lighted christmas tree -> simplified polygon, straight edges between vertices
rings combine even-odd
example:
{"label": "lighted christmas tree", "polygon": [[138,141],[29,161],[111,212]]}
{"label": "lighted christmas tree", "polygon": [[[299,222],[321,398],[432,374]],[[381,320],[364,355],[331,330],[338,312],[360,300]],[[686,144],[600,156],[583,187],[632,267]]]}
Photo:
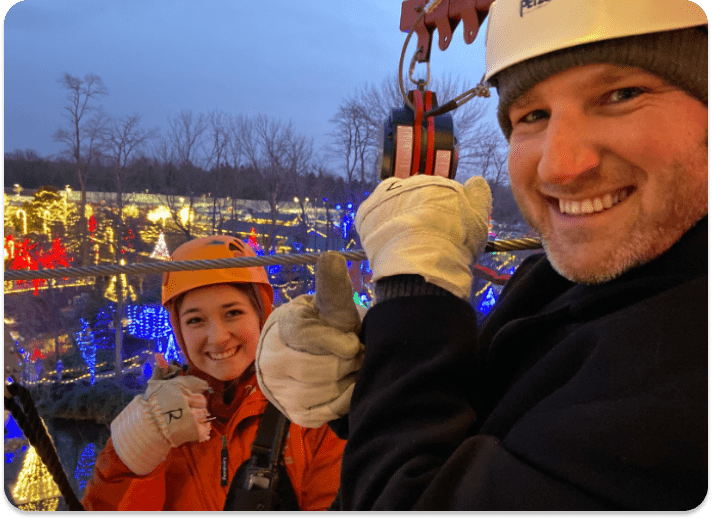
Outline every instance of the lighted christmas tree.
{"label": "lighted christmas tree", "polygon": [[78,482],[79,486],[79,489],[84,489],[88,481],[92,475],[95,459],[95,448],[93,443],[88,443],[80,454],[77,466],[75,470],[74,477]]}
{"label": "lighted christmas tree", "polygon": [[22,468],[12,492],[12,498],[20,510],[27,511],[56,511],[61,494],[49,471],[35,451],[34,447],[30,447],[25,458]]}
{"label": "lighted christmas tree", "polygon": [[95,384],[96,364],[96,345],[94,342],[94,336],[89,327],[89,323],[82,318],[80,318],[80,323],[81,327],[80,331],[75,334],[76,343],[83,359],[87,365],[89,370],[91,386]]}
{"label": "lighted christmas tree", "polygon": [[113,320],[112,316],[114,312],[114,306],[111,304],[106,307],[101,308],[97,313],[95,321],[93,336],[93,342],[98,349],[112,349],[114,345],[115,337],[113,326]]}
{"label": "lighted christmas tree", "polygon": [[[120,274],[121,280],[122,297],[124,301],[135,301],[137,298],[136,294],[132,286],[128,282],[126,274]],[[117,276],[112,276],[110,281],[104,294],[105,298],[113,302],[118,302],[117,291]],[[122,259],[119,265],[125,265],[126,263],[124,259]]]}
{"label": "lighted christmas tree", "polygon": [[165,349],[164,358],[169,362],[174,360],[182,364],[183,360],[177,347],[173,333],[171,333],[168,337],[167,345]]}
{"label": "lighted christmas tree", "polygon": [[159,237],[152,253],[150,257],[155,258],[161,260],[166,260],[166,261],[170,259],[170,255],[165,239],[164,233],[161,230]]}
{"label": "lighted christmas tree", "polygon": [[127,333],[137,338],[153,340],[155,343],[155,351],[162,354],[167,361],[175,360],[182,363],[182,361],[179,350],[176,345],[167,310],[159,305],[127,305],[126,310],[126,315],[128,319]]}

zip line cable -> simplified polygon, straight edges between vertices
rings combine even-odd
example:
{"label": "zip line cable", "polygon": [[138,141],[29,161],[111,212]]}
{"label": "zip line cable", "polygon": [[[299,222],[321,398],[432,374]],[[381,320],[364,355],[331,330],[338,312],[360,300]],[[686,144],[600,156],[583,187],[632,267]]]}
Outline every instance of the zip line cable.
{"label": "zip line cable", "polygon": [[[125,265],[117,264],[53,269],[27,270],[5,270],[4,275],[4,281],[11,281],[41,279],[53,279],[112,276],[123,274],[135,275],[150,274],[158,274],[170,271],[187,271],[260,266],[316,264],[321,253],[313,253],[289,254],[212,260],[172,261],[155,261]],[[540,240],[532,238],[513,239],[489,241],[485,248],[485,252],[499,252],[538,249],[542,248]],[[344,256],[347,261],[358,261],[367,260],[365,250],[353,250],[351,251],[335,251]]]}

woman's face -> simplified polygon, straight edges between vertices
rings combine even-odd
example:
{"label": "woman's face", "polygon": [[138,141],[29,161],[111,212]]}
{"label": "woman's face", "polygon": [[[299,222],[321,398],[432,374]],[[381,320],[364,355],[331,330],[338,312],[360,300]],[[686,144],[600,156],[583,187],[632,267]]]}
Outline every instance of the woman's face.
{"label": "woman's face", "polygon": [[186,293],[179,308],[178,313],[181,331],[190,360],[197,368],[222,381],[228,381],[239,377],[254,361],[260,333],[260,323],[258,313],[247,294],[233,285],[221,284],[194,289]]}

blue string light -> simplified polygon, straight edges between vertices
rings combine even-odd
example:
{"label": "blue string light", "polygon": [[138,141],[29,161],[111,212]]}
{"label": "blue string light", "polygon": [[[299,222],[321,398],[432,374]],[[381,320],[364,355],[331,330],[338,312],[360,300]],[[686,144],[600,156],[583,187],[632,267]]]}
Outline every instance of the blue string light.
{"label": "blue string light", "polygon": [[96,369],[96,346],[94,334],[89,328],[88,322],[82,318],[80,318],[80,323],[81,327],[80,331],[75,334],[75,339],[81,355],[89,369],[91,385],[94,385],[96,378],[95,379]]}
{"label": "blue string light", "polygon": [[113,320],[114,308],[113,304],[110,304],[106,307],[102,308],[97,312],[96,319],[96,323],[93,334],[95,344],[97,349],[113,349],[115,339],[113,329]]}
{"label": "blue string light", "polygon": [[21,430],[17,424],[12,414],[9,414],[8,422],[5,426],[6,433],[5,435],[5,439],[18,438],[23,438],[24,436]]}
{"label": "blue string light", "polygon": [[81,453],[79,459],[74,475],[75,480],[77,480],[80,490],[85,488],[88,481],[91,478],[95,460],[95,447],[93,443],[88,443]]}
{"label": "blue string light", "polygon": [[479,305],[478,309],[481,314],[485,315],[491,310],[494,305],[496,301],[497,295],[491,285],[486,291]]}

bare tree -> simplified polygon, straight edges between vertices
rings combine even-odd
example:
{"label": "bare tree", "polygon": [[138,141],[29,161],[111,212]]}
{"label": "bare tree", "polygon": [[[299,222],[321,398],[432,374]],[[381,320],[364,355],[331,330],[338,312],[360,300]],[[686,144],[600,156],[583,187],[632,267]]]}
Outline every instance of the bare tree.
{"label": "bare tree", "polygon": [[[116,183],[116,195],[117,211],[114,229],[116,261],[120,261],[123,240],[125,236],[123,210],[124,204],[123,193],[130,162],[134,155],[149,139],[155,135],[155,130],[144,130],[139,127],[140,115],[134,114],[113,120],[106,130],[105,137],[107,156],[111,161]],[[115,350],[115,364],[116,380],[121,381],[122,353],[122,342],[123,295],[122,276],[116,276],[116,287],[117,303],[114,322],[116,331]]]}
{"label": "bare tree", "polygon": [[230,145],[235,145],[232,141],[231,126],[231,122],[230,117],[225,113],[218,110],[208,113],[208,127],[210,150],[207,161],[212,177],[212,199],[213,203],[212,214],[212,232],[215,233],[218,227],[216,224],[217,214],[220,213],[220,228],[223,220],[222,213],[223,208],[219,201],[225,198],[225,191],[221,187],[224,183],[224,176],[227,157],[230,151]]}
{"label": "bare tree", "polygon": [[138,113],[114,119],[106,129],[105,136],[106,155],[111,163],[115,181],[117,212],[117,221],[115,227],[115,234],[118,244],[122,243],[123,235],[123,218],[124,194],[127,178],[130,172],[130,163],[138,151],[142,150],[148,141],[157,135],[157,130],[149,130],[140,128],[140,117]]}
{"label": "bare tree", "polygon": [[67,127],[58,129],[53,136],[54,141],[63,143],[65,147],[64,153],[74,159],[77,179],[81,191],[79,229],[81,248],[81,261],[83,266],[88,266],[89,252],[85,211],[86,203],[86,183],[89,167],[100,151],[102,130],[108,120],[94,104],[98,97],[109,94],[99,75],[86,74],[83,79],[65,73],[58,81],[62,87],[68,91],[64,108],[68,123]]}
{"label": "bare tree", "polygon": [[349,192],[346,199],[351,199],[351,190],[355,175],[359,171],[362,184],[366,181],[366,172],[370,167],[369,160],[373,154],[376,143],[376,138],[378,129],[370,114],[361,101],[351,97],[342,102],[336,114],[330,121],[337,126],[332,134],[333,140],[328,149],[334,155],[340,156],[343,163]]}
{"label": "bare tree", "polygon": [[482,133],[475,146],[477,159],[476,164],[476,168],[480,175],[484,177],[488,182],[492,190],[507,183],[508,179],[508,170],[507,166],[508,152],[507,144],[501,132],[497,129],[482,127]]}
{"label": "bare tree", "polygon": [[313,151],[313,143],[301,135],[297,134],[292,123],[285,124],[278,120],[269,118],[264,115],[259,115],[242,127],[243,133],[243,150],[246,161],[253,169],[261,174],[267,193],[271,216],[271,224],[268,247],[275,250],[276,222],[280,204],[289,188],[293,184],[292,180],[309,169]]}
{"label": "bare tree", "polygon": [[207,118],[204,114],[200,114],[195,118],[191,110],[184,110],[176,117],[169,121],[169,138],[177,161],[180,166],[189,165],[197,165],[199,162],[199,153],[201,153],[203,135],[208,126]]}
{"label": "bare tree", "polygon": [[[199,167],[202,161],[204,134],[208,127],[208,122],[206,116],[201,114],[194,118],[192,111],[184,110],[176,117],[169,121],[168,141],[171,147],[171,156],[177,161],[176,175],[183,183],[182,187],[183,193],[178,193],[176,189],[165,195],[165,200],[177,228],[189,239],[193,238],[193,216],[196,199],[202,190],[202,176]],[[188,198],[188,214],[185,218],[181,213],[184,209],[185,196]]]}
{"label": "bare tree", "polygon": [[168,193],[174,193],[177,186],[178,179],[176,173],[177,169],[172,145],[168,137],[161,133],[151,140],[149,153],[155,168],[161,172],[158,181],[161,186],[161,191]]}

